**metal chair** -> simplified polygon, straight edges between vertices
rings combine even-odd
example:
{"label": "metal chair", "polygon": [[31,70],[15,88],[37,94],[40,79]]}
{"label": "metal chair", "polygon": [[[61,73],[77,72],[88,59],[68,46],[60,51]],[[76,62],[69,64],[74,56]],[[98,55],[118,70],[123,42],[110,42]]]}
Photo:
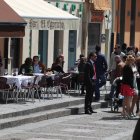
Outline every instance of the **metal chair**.
{"label": "metal chair", "polygon": [[40,92],[42,92],[39,94],[43,95],[43,101],[45,98],[46,93],[47,95],[48,99],[49,98],[49,94],[51,94],[51,97],[53,97],[52,94],[52,88],[53,84],[52,81],[49,81],[52,79],[48,78],[45,74],[44,77],[43,75],[41,79],[38,83]]}
{"label": "metal chair", "polygon": [[[34,96],[36,91],[36,96],[37,94],[39,100],[40,102],[39,92],[38,94],[38,89],[39,87],[37,83],[36,85],[37,77],[39,76],[35,76],[33,82],[34,83],[29,83],[26,85],[21,85],[22,90],[26,91],[24,93],[24,98],[26,98],[27,96],[28,100],[30,96],[32,98],[32,102],[34,102]],[[27,95],[26,96],[26,94],[27,94]]]}
{"label": "metal chair", "polygon": [[7,78],[3,77],[0,77],[0,92],[2,92],[2,98],[6,100],[6,105],[8,100],[11,96],[11,99],[14,99],[14,87],[9,85],[8,83],[7,85]]}
{"label": "metal chair", "polygon": [[71,89],[71,75],[72,74],[68,73],[63,75],[62,76],[60,84],[61,88],[63,88],[66,93],[68,93],[69,97],[70,97],[69,89]]}
{"label": "metal chair", "polygon": [[83,92],[84,90],[84,72],[80,72],[78,75],[77,80],[79,93],[80,95],[80,91],[83,87]]}
{"label": "metal chair", "polygon": [[62,99],[62,93],[61,86],[61,82],[62,76],[56,75],[55,76],[53,82],[53,90],[55,94],[56,92],[58,98],[59,93]]}

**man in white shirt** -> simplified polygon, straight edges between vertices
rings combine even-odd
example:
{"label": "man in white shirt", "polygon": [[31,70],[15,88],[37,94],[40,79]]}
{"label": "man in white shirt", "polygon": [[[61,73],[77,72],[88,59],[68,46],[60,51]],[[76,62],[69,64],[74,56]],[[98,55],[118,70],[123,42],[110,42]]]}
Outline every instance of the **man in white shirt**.
{"label": "man in white shirt", "polygon": [[116,44],[114,48],[114,50],[111,55],[110,62],[110,68],[111,72],[110,83],[112,84],[115,78],[114,74],[116,67],[116,65],[115,56],[118,55],[122,58],[120,59],[124,58],[122,57],[126,55],[122,52],[121,51],[121,46],[117,44]]}

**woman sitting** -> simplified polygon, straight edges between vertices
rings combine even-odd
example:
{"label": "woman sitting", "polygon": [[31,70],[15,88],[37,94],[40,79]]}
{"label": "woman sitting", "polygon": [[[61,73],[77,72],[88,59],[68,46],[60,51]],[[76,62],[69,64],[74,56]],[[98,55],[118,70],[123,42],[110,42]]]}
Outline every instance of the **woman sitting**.
{"label": "woman sitting", "polygon": [[63,60],[59,57],[57,57],[55,61],[52,65],[51,70],[54,71],[55,71],[59,73],[64,73],[63,69],[61,65],[61,61]]}
{"label": "woman sitting", "polygon": [[32,74],[33,72],[32,60],[29,56],[27,59],[26,57],[25,63],[21,65],[20,69],[19,70],[19,74],[25,74],[23,73],[28,74]]}

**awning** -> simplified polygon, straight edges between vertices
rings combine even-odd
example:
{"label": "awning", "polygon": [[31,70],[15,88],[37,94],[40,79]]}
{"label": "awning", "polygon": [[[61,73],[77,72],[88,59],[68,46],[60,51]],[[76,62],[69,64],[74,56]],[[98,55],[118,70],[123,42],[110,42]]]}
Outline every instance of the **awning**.
{"label": "awning", "polygon": [[93,5],[92,9],[97,10],[103,10],[103,11],[107,10],[111,10],[111,4],[110,0],[92,0],[89,2],[93,4]]}
{"label": "awning", "polygon": [[23,37],[25,34],[25,27],[26,23],[24,19],[19,16],[13,9],[8,6],[10,5],[8,5],[2,0],[0,0],[0,37]]}
{"label": "awning", "polygon": [[67,29],[72,30],[76,30],[79,26],[79,18],[76,17],[56,7],[51,4],[48,3],[43,0],[4,0],[7,4],[13,8],[19,15],[25,19],[27,23],[27,27],[30,29],[47,30],[63,30]]}

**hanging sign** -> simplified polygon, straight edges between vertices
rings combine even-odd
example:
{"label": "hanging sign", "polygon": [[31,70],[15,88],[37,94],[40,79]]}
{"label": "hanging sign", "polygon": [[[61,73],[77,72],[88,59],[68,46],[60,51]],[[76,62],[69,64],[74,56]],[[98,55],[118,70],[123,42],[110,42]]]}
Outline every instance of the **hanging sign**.
{"label": "hanging sign", "polygon": [[91,10],[91,22],[102,22],[104,18],[104,11],[98,10]]}

